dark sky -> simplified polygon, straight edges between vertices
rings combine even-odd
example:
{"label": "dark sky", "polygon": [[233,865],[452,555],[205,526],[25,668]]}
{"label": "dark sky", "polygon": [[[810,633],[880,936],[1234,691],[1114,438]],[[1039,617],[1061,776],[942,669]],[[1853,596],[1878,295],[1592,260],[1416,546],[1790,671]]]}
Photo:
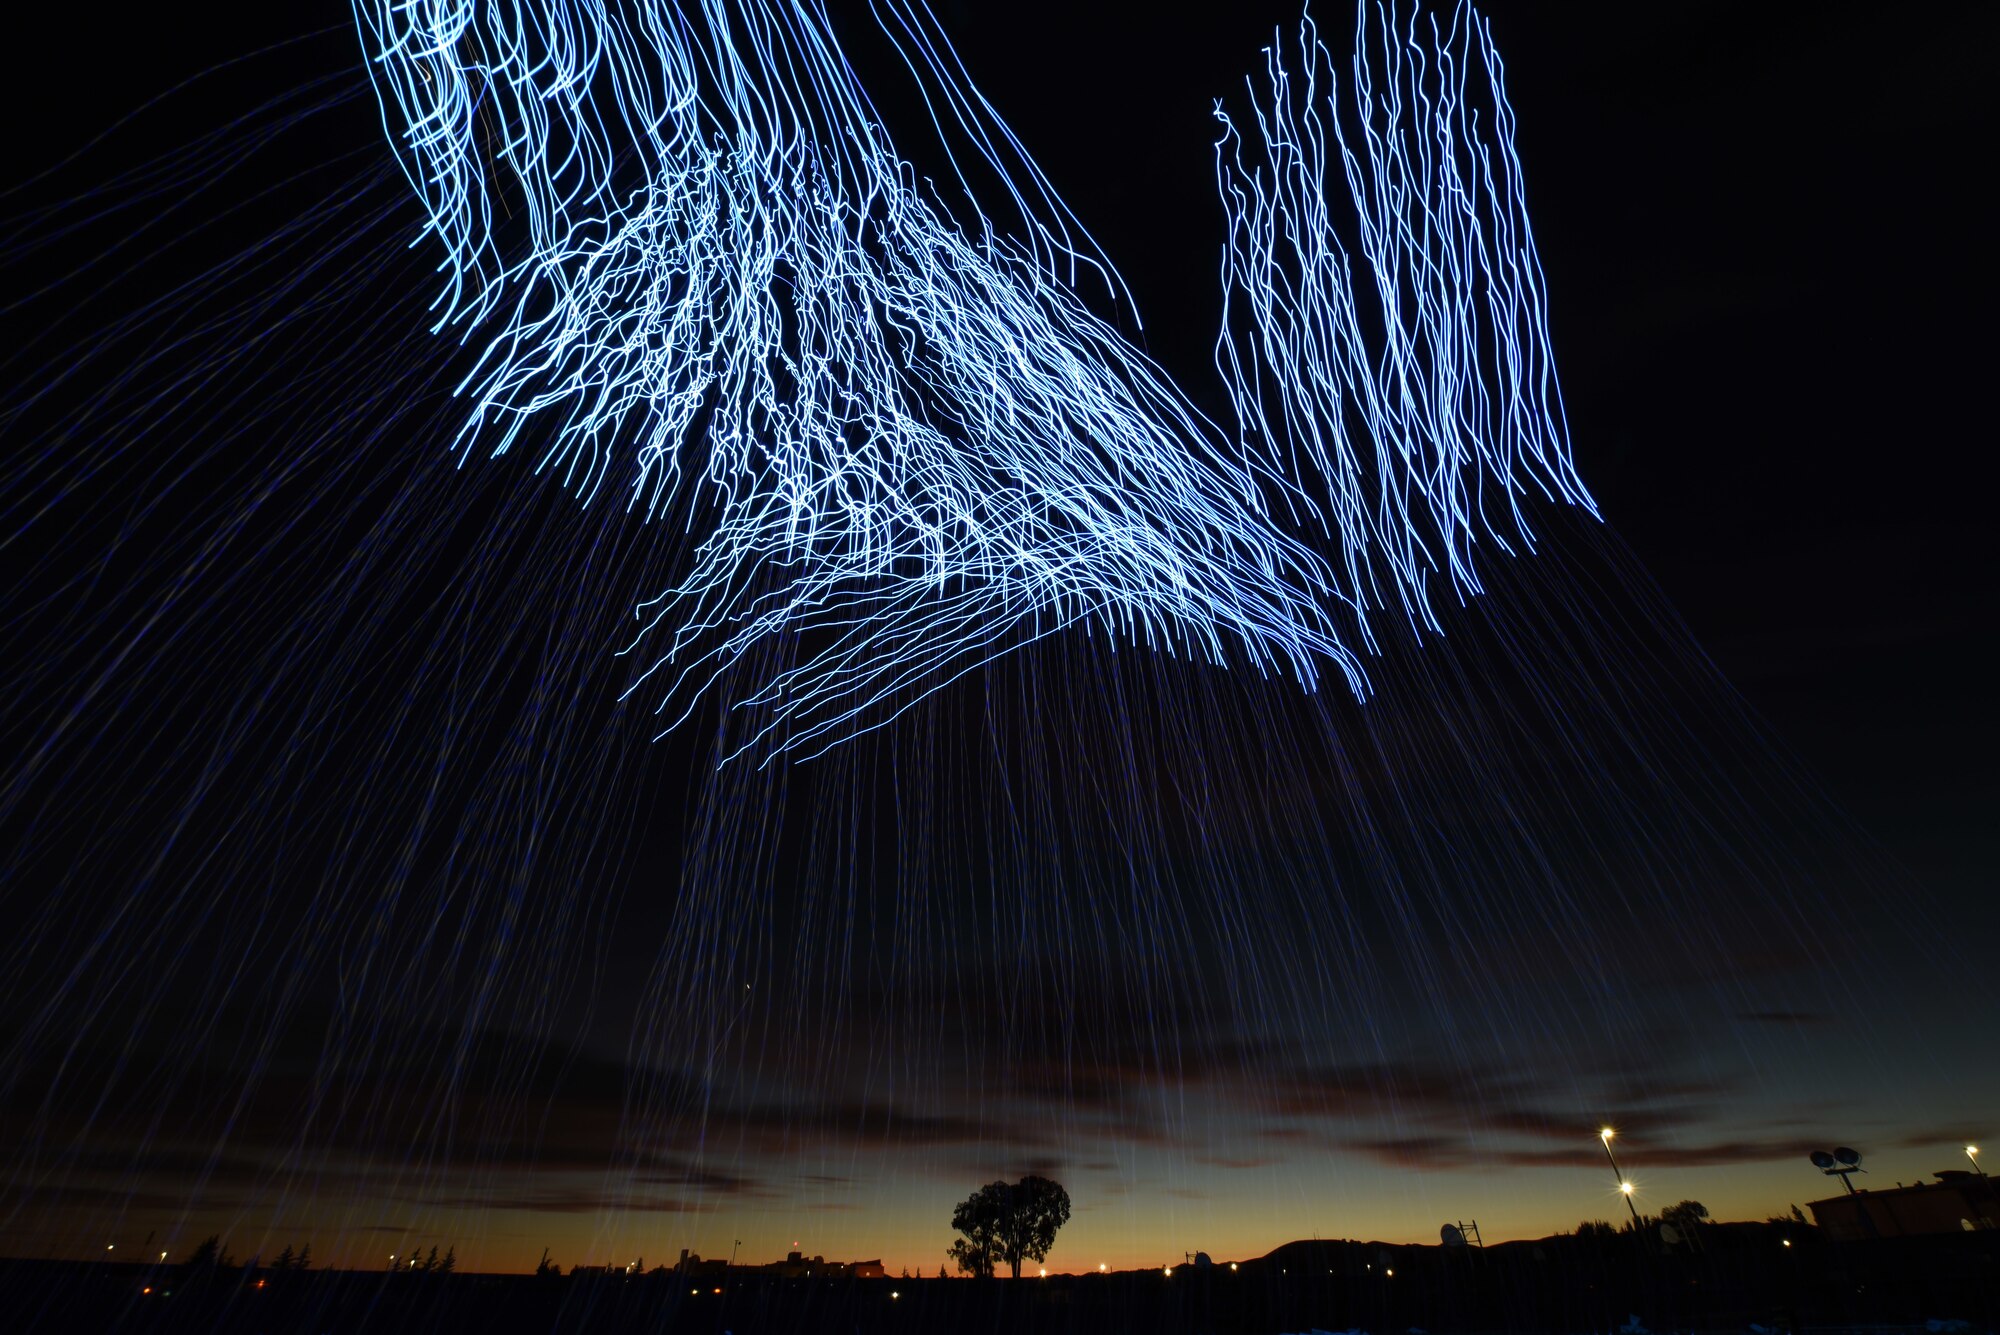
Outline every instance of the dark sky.
{"label": "dark sky", "polygon": [[[56,164],[126,112],[217,61],[325,28],[169,98],[5,202],[9,537],[29,574],[10,599],[6,904],[24,930],[0,1017],[11,1168],[0,1250],[302,1235],[355,1262],[424,1237],[495,1268],[748,1244],[937,1264],[951,1202],[994,1173],[1046,1168],[1079,1199],[1060,1267],[1147,1263],[1192,1247],[1245,1255],[1310,1232],[1417,1240],[1470,1213],[1495,1237],[1540,1233],[1613,1209],[1593,1130],[1618,1119],[1653,1207],[1689,1195],[1746,1216],[1817,1193],[1803,1150],[1852,1138],[1894,1179],[1948,1167],[1954,1139],[1994,1130],[1992,1075],[1961,1065],[1999,1016],[1973,961],[1994,937],[1985,393],[1991,283],[1987,8],[1494,5],[1578,461],[1607,525],[1546,516],[1549,546],[1431,644],[1390,646],[1371,706],[1070,642],[1019,655],[821,763],[709,773],[710,720],[663,742],[615,693],[602,648],[666,557],[644,534],[502,464],[450,469],[452,349],[421,334],[432,284],[338,5],[321,14],[53,16],[77,31],[7,93],[16,178]],[[968,68],[1122,271],[1145,318],[1144,345],[1211,408],[1216,246],[1211,99],[1234,96],[1289,6],[1244,3],[1164,21],[1156,5],[941,6]]]}

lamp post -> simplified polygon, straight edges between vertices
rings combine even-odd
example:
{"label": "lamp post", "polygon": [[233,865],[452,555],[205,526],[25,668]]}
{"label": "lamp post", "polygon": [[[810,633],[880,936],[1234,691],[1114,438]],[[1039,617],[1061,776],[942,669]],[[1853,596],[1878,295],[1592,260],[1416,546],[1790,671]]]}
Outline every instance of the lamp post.
{"label": "lamp post", "polygon": [[1979,1147],[1975,1145],[1968,1144],[1964,1148],[1976,1174],[1983,1178],[1988,1175],[1978,1162]]}
{"label": "lamp post", "polygon": [[1632,1183],[1625,1178],[1612,1150],[1611,1141],[1615,1134],[1613,1128],[1607,1126],[1600,1129],[1600,1140],[1617,1179],[1619,1189],[1625,1200],[1631,1215],[1635,1236],[1641,1232],[1642,1225],[1632,1198],[1634,1189]]}

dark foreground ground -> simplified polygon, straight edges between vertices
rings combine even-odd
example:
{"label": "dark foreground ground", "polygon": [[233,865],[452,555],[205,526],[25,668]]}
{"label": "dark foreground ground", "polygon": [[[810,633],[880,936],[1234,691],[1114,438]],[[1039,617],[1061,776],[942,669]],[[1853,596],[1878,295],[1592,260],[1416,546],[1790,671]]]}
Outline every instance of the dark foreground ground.
{"label": "dark foreground ground", "polygon": [[650,1332],[853,1332],[857,1335],[977,1335],[981,1332],[1034,1331],[1083,1335],[1271,1335],[1317,1328],[1376,1332],[1609,1332],[1636,1318],[1651,1331],[1793,1329],[1873,1326],[2000,1331],[2000,1232],[1829,1245],[1809,1230],[1727,1224],[1704,1229],[1701,1250],[1660,1255],[1627,1238],[1558,1238],[1469,1250],[1339,1242],[1295,1243],[1243,1266],[1016,1281],[691,1279],[665,1274],[600,1279],[491,1275],[433,1276],[347,1272],[280,1274],[24,1261],[0,1262],[0,1331],[274,1332],[575,1332],[586,1335]]}

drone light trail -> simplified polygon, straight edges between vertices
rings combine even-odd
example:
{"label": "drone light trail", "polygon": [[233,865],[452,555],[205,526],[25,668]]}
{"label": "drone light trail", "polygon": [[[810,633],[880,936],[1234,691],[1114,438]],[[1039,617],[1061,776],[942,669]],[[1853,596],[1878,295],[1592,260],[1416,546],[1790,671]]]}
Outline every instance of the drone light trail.
{"label": "drone light trail", "polygon": [[[1593,507],[1574,469],[1548,332],[1545,286],[1528,219],[1501,63],[1483,19],[1461,4],[1445,30],[1413,13],[1399,26],[1387,7],[1371,26],[1366,2],[1359,6],[1346,106],[1332,54],[1308,17],[1291,46],[1279,39],[1266,49],[1265,92],[1246,135],[1218,103],[1217,179],[1230,221],[1223,275],[1228,312],[1216,354],[1240,419],[1245,453],[1342,552],[1344,586],[1363,607],[1396,605],[1423,628],[1440,629],[1431,602],[1435,581],[1462,595],[1480,590],[1475,548],[1487,540],[1506,553],[1533,540],[1521,503],[1527,494]],[[1352,220],[1329,202],[1343,195],[1352,203]]]}
{"label": "drone light trail", "polygon": [[[1485,534],[1507,551],[1526,474],[1565,500],[1587,502],[1568,462],[1495,58],[1468,16],[1437,46],[1446,94],[1388,108],[1369,130],[1369,167],[1346,175],[1384,306],[1386,346],[1363,335],[1322,190],[1331,184],[1310,98],[1295,106],[1273,56],[1278,105],[1258,118],[1274,161],[1269,183],[1234,156],[1222,174],[1233,234],[1224,279],[1256,332],[1223,336],[1243,440],[1233,447],[1159,367],[1089,310],[1072,287],[1079,265],[1112,273],[1076,242],[1072,216],[976,91],[923,6],[892,2],[879,19],[918,75],[948,152],[968,141],[998,173],[1029,231],[1018,243],[980,210],[961,228],[894,149],[818,5],[712,0],[690,7],[516,1],[488,6],[356,4],[391,136],[445,254],[438,324],[486,340],[459,389],[469,405],[458,449],[506,454],[538,420],[538,467],[588,501],[615,479],[631,511],[687,533],[692,551],[671,585],[638,603],[632,682],[672,728],[714,690],[758,711],[740,750],[821,749],[1022,643],[1073,629],[1314,685],[1330,663],[1358,694],[1367,690],[1354,645],[1389,589],[1425,625],[1433,570],[1475,591],[1471,545]],[[1470,32],[1494,80],[1499,149],[1458,144]],[[1391,92],[1424,94],[1418,55],[1383,42]],[[1375,457],[1364,466],[1344,418],[1358,404]],[[1296,238],[1311,254],[1280,255],[1277,237]]]}

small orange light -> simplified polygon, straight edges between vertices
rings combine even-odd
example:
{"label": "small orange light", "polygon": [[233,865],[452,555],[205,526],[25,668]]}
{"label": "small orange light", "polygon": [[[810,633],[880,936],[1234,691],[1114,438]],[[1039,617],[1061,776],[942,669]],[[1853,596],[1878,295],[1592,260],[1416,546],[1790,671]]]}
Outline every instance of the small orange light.
{"label": "small orange light", "polygon": [[149,1295],[153,1292],[151,1286],[145,1286],[142,1290],[142,1294]]}
{"label": "small orange light", "polygon": [[256,1287],[260,1289],[265,1288],[265,1280],[259,1279],[257,1282]]}

